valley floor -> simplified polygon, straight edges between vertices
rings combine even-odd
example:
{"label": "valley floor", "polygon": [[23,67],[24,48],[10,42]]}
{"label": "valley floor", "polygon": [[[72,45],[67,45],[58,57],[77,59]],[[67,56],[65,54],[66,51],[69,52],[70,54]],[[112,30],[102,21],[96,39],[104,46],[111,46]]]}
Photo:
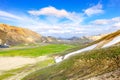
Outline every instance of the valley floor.
{"label": "valley floor", "polygon": [[47,59],[47,56],[42,56],[35,58],[21,57],[0,57],[0,71],[4,71],[13,69],[21,67],[28,64],[33,64],[39,61],[43,61],[43,60]]}
{"label": "valley floor", "polygon": [[49,45],[35,46],[28,46],[30,47],[23,46],[17,47],[13,47],[6,49],[0,49],[0,80],[20,80],[29,74],[35,71],[48,66],[54,64],[54,60],[53,57],[55,57],[50,55],[54,54],[64,52],[64,51],[69,49],[75,46],[70,45],[58,44],[47,44]]}
{"label": "valley floor", "polygon": [[54,63],[52,58],[45,56],[39,56],[41,57],[33,58],[19,57],[0,57],[0,64],[1,62],[0,67],[0,80],[20,80],[27,75],[35,71],[36,71],[36,70],[49,65]]}

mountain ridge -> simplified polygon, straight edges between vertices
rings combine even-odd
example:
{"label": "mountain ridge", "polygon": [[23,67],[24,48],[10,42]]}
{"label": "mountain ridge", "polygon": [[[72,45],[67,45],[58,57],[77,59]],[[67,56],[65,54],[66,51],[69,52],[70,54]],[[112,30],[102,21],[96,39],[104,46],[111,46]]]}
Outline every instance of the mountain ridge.
{"label": "mountain ridge", "polygon": [[117,31],[107,35],[96,41],[95,41],[84,48],[71,52],[63,56],[62,56],[55,58],[55,62],[57,63],[63,61],[63,60],[68,58],[74,55],[79,54],[86,51],[90,51],[96,49],[105,48],[110,47],[119,43],[120,43],[120,30]]}
{"label": "mountain ridge", "polygon": [[33,43],[42,42],[42,36],[39,34],[28,29],[24,28],[16,27],[17,26],[12,26],[5,24],[0,24],[0,31],[2,31],[8,34],[5,36],[6,35],[1,35],[0,38],[1,39],[5,38],[3,39],[5,40],[6,38],[6,44],[11,45],[24,44],[28,44]]}

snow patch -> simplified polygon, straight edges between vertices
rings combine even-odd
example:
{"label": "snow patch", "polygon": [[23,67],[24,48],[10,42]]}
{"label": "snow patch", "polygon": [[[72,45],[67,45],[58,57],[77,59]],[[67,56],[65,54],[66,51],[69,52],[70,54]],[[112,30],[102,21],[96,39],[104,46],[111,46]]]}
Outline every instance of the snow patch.
{"label": "snow patch", "polygon": [[64,59],[65,59],[71,56],[71,55],[78,54],[82,52],[94,49],[97,45],[98,44],[94,44],[94,45],[84,48],[74,52],[70,53],[66,55],[65,55]]}
{"label": "snow patch", "polygon": [[[77,54],[81,53],[82,52],[91,50],[95,48],[98,44],[94,44],[94,45],[89,46],[85,48],[72,52],[68,54],[63,57],[64,56],[58,57],[56,57],[55,60],[56,63],[60,62],[64,59],[66,59],[71,56]],[[103,46],[102,48],[109,47],[119,42],[120,42],[120,36],[115,37],[112,41],[111,41]]]}
{"label": "snow patch", "polygon": [[63,60],[63,56],[56,56],[55,59],[56,64],[57,63],[62,61]]}
{"label": "snow patch", "polygon": [[111,41],[103,46],[102,48],[109,47],[119,42],[120,42],[120,36],[115,37],[112,41]]}
{"label": "snow patch", "polygon": [[97,45],[98,44],[94,44],[94,45],[81,49],[74,52],[72,52],[68,54],[63,57],[64,56],[56,57],[55,56],[55,61],[56,63],[60,62],[64,59],[66,59],[71,56],[75,54],[78,54],[82,52],[87,51],[94,49]]}

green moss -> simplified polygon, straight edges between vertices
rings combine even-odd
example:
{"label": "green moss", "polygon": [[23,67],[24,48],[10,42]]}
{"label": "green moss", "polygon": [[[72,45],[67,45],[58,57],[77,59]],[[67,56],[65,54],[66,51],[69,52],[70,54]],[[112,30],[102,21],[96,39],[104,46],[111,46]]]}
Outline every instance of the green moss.
{"label": "green moss", "polygon": [[35,57],[45,55],[59,53],[71,48],[75,47],[71,45],[59,44],[49,44],[51,45],[42,46],[34,48],[23,49],[11,50],[4,51],[0,51],[0,56],[26,56]]}
{"label": "green moss", "polygon": [[4,74],[0,76],[0,80],[2,80],[11,76],[15,74]]}

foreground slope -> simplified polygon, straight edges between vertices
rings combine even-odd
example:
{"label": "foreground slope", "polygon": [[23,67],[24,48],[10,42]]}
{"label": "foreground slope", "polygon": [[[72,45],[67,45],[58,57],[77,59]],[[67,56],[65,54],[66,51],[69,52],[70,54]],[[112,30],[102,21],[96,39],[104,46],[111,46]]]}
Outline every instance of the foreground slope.
{"label": "foreground slope", "polygon": [[[91,77],[100,75],[106,73],[116,70],[118,70],[120,67],[120,46],[116,46],[112,47],[103,49],[99,49],[75,55],[71,57],[70,58],[63,61],[62,62],[49,67],[39,70],[24,78],[23,80],[82,80],[87,79]],[[119,80],[120,78],[120,74],[118,75],[117,75],[111,80]],[[104,78],[103,76],[102,78]]]}
{"label": "foreground slope", "polygon": [[12,45],[21,44],[25,44],[34,43],[41,42],[42,41],[42,37],[39,33],[38,35],[37,33],[32,31],[28,29],[18,27],[12,26],[5,24],[0,24],[0,31],[7,33],[7,35],[5,38],[5,35],[0,34],[0,39],[1,39],[5,40],[6,37],[6,39],[7,44]]}

